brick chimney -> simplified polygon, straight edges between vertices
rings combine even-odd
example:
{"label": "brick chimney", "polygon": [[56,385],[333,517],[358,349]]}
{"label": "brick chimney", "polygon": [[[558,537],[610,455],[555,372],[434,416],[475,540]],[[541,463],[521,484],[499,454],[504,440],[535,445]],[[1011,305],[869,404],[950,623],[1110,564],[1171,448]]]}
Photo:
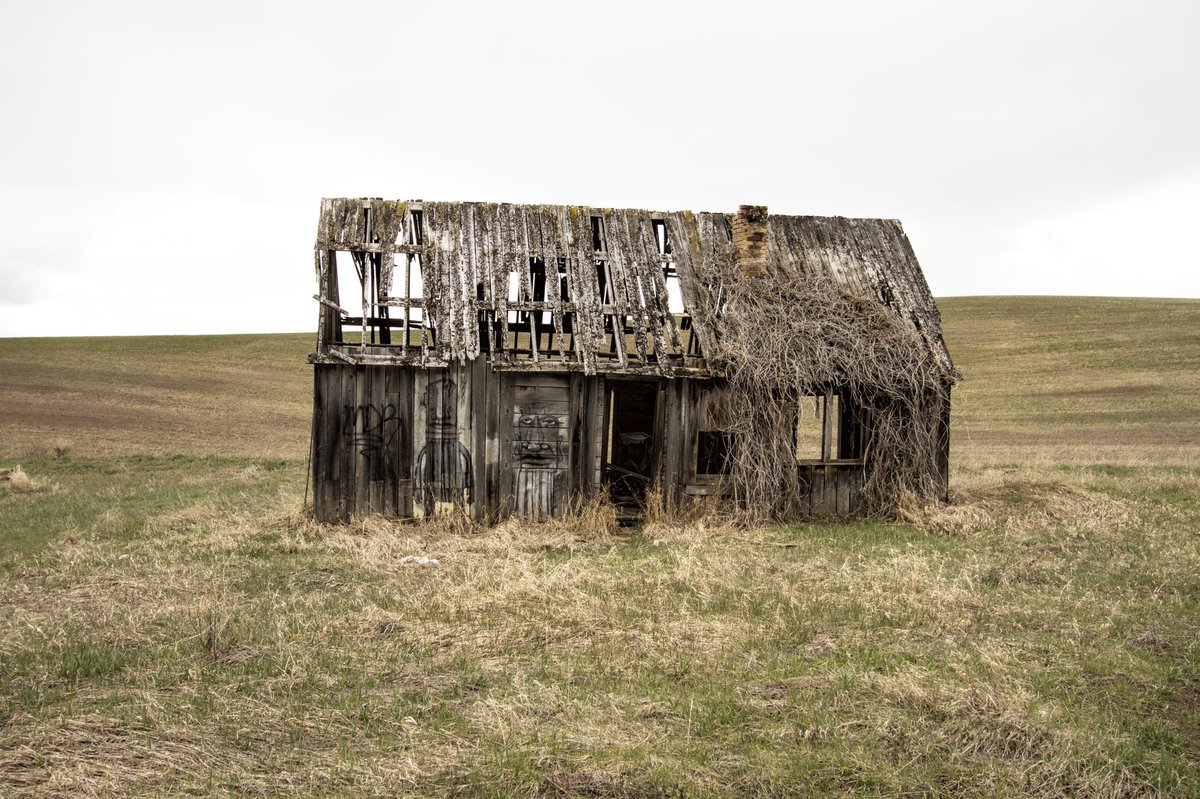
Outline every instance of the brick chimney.
{"label": "brick chimney", "polygon": [[767,257],[767,226],[768,210],[766,206],[741,205],[732,220],[732,235],[738,266],[744,275],[757,276],[765,274]]}

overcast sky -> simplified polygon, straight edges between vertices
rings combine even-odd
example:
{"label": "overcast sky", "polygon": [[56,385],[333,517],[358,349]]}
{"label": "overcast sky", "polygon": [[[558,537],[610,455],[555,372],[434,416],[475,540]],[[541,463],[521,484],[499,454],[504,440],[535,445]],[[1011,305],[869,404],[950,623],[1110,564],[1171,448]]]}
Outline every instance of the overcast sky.
{"label": "overcast sky", "polygon": [[1200,210],[1200,4],[1193,2],[829,2],[755,3],[297,2],[58,2],[6,0],[0,6],[0,115],[0,336],[298,331],[316,328],[312,249],[321,196],[562,203],[601,206],[730,211],[740,204],[767,204],[774,213],[885,217],[902,219],[935,295],[1036,294],[1200,297],[1200,264],[1192,241]]}

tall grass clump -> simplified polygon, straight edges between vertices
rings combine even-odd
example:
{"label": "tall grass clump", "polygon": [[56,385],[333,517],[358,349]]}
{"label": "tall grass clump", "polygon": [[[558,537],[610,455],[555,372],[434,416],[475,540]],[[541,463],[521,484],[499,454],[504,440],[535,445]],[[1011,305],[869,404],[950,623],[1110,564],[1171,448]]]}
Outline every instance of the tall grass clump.
{"label": "tall grass clump", "polygon": [[57,491],[57,485],[38,478],[32,477],[25,472],[19,464],[9,469],[0,470],[0,489],[16,494],[25,494],[49,492]]}

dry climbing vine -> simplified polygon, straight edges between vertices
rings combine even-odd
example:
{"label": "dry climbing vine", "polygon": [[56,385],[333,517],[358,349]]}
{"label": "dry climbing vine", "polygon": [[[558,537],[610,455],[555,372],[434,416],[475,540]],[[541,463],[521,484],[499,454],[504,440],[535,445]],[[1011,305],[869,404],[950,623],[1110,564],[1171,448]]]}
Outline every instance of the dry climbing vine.
{"label": "dry climbing vine", "polygon": [[728,381],[728,404],[738,412],[726,416],[727,429],[732,435],[727,467],[742,512],[754,519],[790,520],[810,516],[809,488],[795,458],[796,415],[803,397],[831,390],[841,394],[867,426],[864,474],[859,498],[861,511],[878,515],[893,512],[904,502],[930,502],[941,494],[939,422],[955,375],[947,374],[915,330],[878,301],[847,294],[829,278],[809,277],[799,280],[774,273],[750,277],[735,271],[726,274],[719,289],[722,300],[717,351],[709,361]]}

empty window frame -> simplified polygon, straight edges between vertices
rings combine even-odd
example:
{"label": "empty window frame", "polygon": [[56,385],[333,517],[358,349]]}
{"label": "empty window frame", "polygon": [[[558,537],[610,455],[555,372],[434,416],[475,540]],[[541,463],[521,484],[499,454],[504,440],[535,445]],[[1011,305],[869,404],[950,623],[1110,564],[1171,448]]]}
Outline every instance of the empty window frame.
{"label": "empty window frame", "polygon": [[728,391],[724,387],[714,386],[702,392],[696,407],[696,420],[697,428],[695,473],[699,476],[713,476],[729,473],[737,435],[728,430],[732,425],[734,411]]}
{"label": "empty window frame", "polygon": [[797,409],[795,432],[795,453],[797,461],[804,463],[861,460],[863,450],[863,427],[861,416],[841,392],[831,391],[801,396]]}

